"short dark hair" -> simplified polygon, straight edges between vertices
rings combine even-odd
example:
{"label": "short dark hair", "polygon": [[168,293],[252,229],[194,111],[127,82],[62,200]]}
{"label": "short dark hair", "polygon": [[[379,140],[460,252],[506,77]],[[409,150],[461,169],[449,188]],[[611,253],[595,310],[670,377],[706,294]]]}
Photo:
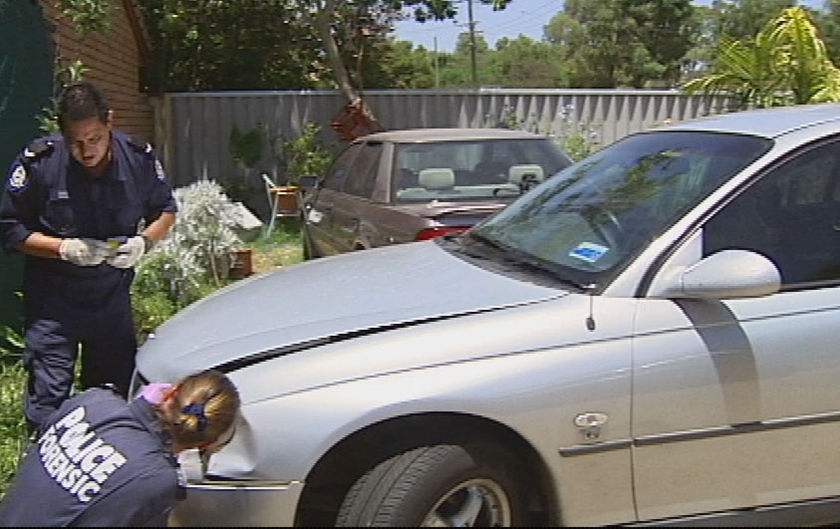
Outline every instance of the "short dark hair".
{"label": "short dark hair", "polygon": [[64,88],[59,96],[57,108],[59,127],[64,130],[69,121],[79,121],[95,117],[103,123],[107,123],[109,108],[107,101],[101,90],[91,83],[87,82],[78,82]]}

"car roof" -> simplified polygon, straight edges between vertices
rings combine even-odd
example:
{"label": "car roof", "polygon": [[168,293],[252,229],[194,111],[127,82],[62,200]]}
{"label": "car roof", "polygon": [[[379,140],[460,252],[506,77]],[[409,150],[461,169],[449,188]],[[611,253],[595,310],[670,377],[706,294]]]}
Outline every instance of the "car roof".
{"label": "car roof", "polygon": [[654,129],[650,132],[658,130],[681,130],[719,132],[746,134],[770,138],[775,138],[794,131],[817,125],[840,120],[840,104],[814,104],[756,110],[717,115],[679,123],[663,128]]}
{"label": "car roof", "polygon": [[453,141],[499,139],[537,139],[546,137],[525,131],[494,128],[418,128],[412,129],[397,130],[375,133],[360,138],[355,141],[383,141],[401,143],[436,141]]}

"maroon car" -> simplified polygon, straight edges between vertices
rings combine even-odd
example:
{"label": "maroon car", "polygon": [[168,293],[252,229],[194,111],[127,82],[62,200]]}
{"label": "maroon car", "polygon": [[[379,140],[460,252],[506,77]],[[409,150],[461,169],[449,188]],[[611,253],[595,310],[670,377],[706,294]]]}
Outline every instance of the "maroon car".
{"label": "maroon car", "polygon": [[429,128],[376,133],[357,139],[338,155],[327,174],[313,182],[306,183],[304,235],[306,257],[316,257],[410,241],[421,240],[463,231],[505,206],[526,191],[570,164],[569,158],[547,137],[520,131],[501,129],[439,129]]}

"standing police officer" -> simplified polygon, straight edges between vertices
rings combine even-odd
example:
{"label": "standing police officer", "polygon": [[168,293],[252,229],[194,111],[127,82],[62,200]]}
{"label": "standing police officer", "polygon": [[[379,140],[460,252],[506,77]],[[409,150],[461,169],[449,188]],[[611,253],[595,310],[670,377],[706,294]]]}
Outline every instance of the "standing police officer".
{"label": "standing police officer", "polygon": [[0,241],[7,251],[16,250],[26,254],[23,283],[25,322],[24,362],[29,375],[24,411],[31,429],[36,427],[70,395],[79,344],[82,352],[82,385],[88,387],[112,383],[125,397],[134,367],[136,344],[129,288],[134,275],[133,267],[155,242],[165,237],[174,223],[176,205],[162,167],[148,144],[137,142],[111,127],[112,114],[102,93],[91,83],[78,83],[65,88],[58,100],[58,116],[61,133],[34,141],[12,164],[0,208]]}

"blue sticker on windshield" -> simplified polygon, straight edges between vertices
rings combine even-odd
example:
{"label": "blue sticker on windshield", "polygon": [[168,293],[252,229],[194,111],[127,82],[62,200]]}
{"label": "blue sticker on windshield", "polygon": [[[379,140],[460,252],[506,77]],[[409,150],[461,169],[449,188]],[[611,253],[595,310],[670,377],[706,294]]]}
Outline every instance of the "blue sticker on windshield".
{"label": "blue sticker on windshield", "polygon": [[582,242],[575,248],[569,252],[569,256],[591,263],[593,263],[600,259],[603,255],[609,251],[609,248],[594,243],[586,242]]}

